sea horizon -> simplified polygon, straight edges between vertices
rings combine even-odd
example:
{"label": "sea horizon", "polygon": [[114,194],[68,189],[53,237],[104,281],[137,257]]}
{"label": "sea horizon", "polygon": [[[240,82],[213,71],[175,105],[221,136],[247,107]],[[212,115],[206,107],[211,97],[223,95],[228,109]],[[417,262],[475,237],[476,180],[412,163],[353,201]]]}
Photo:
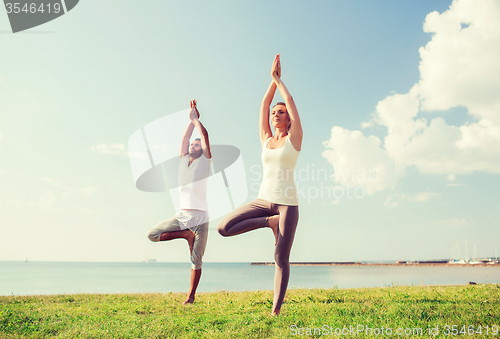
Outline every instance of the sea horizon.
{"label": "sea horizon", "polygon": [[[44,262],[0,261],[0,295],[76,294],[81,293],[153,293],[188,292],[191,264],[187,262],[167,263],[155,262]],[[339,288],[378,287],[400,285],[437,285],[477,283],[500,283],[500,269],[482,266],[478,267],[465,266],[455,267],[445,267],[410,265],[375,266],[292,266],[288,288]],[[203,265],[202,276],[198,292],[273,290],[274,266],[266,265],[252,265],[248,262],[236,262],[216,263],[208,262]]]}
{"label": "sea horizon", "polygon": [[[421,264],[441,262],[442,263],[452,261],[457,261],[458,259],[450,258],[441,258],[435,259],[422,259],[414,260],[416,259],[408,260],[401,259],[377,260],[363,260],[341,261],[291,261],[290,264],[294,265],[337,264],[342,264],[347,266],[350,264],[354,264],[358,265],[363,264],[399,264],[397,263],[406,264],[404,263],[413,264]],[[122,264],[131,263],[146,263],[150,264],[159,263],[184,264],[190,264],[190,261],[164,261],[151,258],[151,259],[136,261],[81,261],[67,260],[31,260],[27,259],[23,260],[0,260],[0,263],[10,263],[8,262],[17,263],[124,263]],[[271,261],[204,261],[203,264],[238,264],[261,265],[275,264]],[[485,257],[476,259],[481,260],[489,260],[496,261],[496,265],[482,265],[485,266],[498,266],[500,257]],[[461,260],[470,260],[468,259],[460,259]]]}

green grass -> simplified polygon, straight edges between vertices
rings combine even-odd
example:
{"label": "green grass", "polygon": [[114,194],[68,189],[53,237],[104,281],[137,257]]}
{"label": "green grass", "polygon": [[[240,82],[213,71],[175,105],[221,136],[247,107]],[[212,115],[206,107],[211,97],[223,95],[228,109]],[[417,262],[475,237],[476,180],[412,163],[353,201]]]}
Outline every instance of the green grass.
{"label": "green grass", "polygon": [[[439,326],[440,334],[434,337],[479,337],[479,334],[472,335],[444,336],[443,331],[445,325],[459,325],[458,332],[463,325],[482,326],[482,337],[500,337],[500,333],[493,336],[492,325],[500,325],[500,284],[460,286],[396,286],[381,288],[335,289],[289,289],[279,318],[270,316],[273,295],[271,291],[199,293],[195,305],[185,306],[181,304],[186,295],[181,293],[153,294],[93,294],[30,296],[0,296],[0,338],[230,338],[339,337],[350,338],[354,335],[337,336],[333,334],[320,335],[318,329],[315,335],[291,336],[310,327],[312,335],[315,328],[334,329],[360,325],[374,329],[392,328],[394,337],[414,338],[418,336],[397,336],[395,332],[398,328],[423,328],[422,338],[433,337],[427,334],[428,328]],[[356,337],[389,337],[384,335],[371,335],[361,331]],[[486,335],[485,325],[489,325],[489,335]]]}

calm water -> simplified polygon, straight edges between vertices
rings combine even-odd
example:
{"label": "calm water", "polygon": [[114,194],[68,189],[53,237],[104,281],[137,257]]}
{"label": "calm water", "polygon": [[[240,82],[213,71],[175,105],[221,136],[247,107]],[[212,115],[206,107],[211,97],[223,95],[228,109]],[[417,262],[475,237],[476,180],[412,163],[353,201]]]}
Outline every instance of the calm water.
{"label": "calm water", "polygon": [[[187,292],[190,278],[190,263],[119,263],[45,262],[0,262],[0,295],[27,295],[50,294],[91,293]],[[336,285],[340,288],[365,287],[379,287],[391,285],[401,285],[462,284],[472,281],[480,283],[500,283],[500,267],[353,267],[292,266],[289,288],[330,288]],[[198,291],[203,292],[226,290],[231,291],[268,290],[273,289],[274,266],[253,266],[248,263],[205,263]]]}

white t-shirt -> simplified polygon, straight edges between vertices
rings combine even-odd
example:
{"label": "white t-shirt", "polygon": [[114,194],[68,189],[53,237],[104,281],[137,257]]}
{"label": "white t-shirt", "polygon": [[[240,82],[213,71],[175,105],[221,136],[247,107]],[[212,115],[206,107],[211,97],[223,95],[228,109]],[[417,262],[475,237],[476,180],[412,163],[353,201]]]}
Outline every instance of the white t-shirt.
{"label": "white t-shirt", "polygon": [[180,204],[180,209],[208,211],[207,194],[207,185],[211,170],[211,159],[207,159],[203,154],[201,156],[193,161],[190,166],[188,166],[190,158],[188,154],[181,158],[179,168],[178,175]]}

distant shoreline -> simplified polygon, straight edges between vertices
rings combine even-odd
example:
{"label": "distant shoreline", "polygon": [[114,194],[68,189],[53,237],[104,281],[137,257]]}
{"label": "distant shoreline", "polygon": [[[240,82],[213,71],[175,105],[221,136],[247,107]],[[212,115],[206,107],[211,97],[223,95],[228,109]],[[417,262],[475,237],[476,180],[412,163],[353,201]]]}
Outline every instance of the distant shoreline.
{"label": "distant shoreline", "polygon": [[[372,263],[350,262],[291,262],[290,265],[295,266],[364,266],[362,267],[371,266],[391,266],[404,267],[427,266],[437,266],[442,267],[446,266],[455,267],[500,267],[500,263],[488,264],[490,263],[468,264],[451,264],[447,262],[406,262],[384,263]],[[274,262],[251,262],[251,265],[260,265],[267,266],[274,265]]]}

